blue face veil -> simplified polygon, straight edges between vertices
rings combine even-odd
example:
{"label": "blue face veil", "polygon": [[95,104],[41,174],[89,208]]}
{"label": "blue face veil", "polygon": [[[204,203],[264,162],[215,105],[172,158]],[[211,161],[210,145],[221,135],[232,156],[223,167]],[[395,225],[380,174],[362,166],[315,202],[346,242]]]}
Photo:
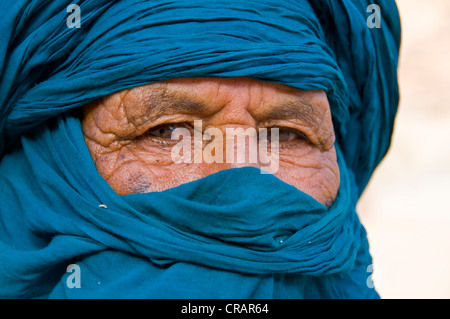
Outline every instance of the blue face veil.
{"label": "blue face veil", "polygon": [[[81,28],[68,28],[67,1],[16,1],[2,4],[0,63],[0,297],[141,298],[370,298],[378,296],[370,281],[371,258],[365,231],[355,212],[356,203],[374,170],[388,150],[398,102],[397,65],[400,37],[399,17],[394,1],[378,1],[380,28],[370,28],[367,23],[372,11],[367,12],[370,1],[359,0],[289,1],[216,1],[182,0],[178,1],[100,0],[72,1],[80,6]],[[335,202],[329,209],[304,193],[272,176],[250,167],[222,171],[199,180],[161,192],[118,196],[97,172],[84,140],[79,119],[74,112],[90,101],[126,88],[177,77],[230,77],[243,76],[288,85],[301,90],[325,90],[329,99],[336,133],[341,185]]]}

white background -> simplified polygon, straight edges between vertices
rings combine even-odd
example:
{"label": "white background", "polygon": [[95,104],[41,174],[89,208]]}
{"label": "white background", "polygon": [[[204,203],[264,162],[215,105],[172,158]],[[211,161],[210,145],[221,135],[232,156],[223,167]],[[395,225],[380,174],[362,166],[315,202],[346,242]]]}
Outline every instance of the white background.
{"label": "white background", "polygon": [[403,38],[400,58],[399,77],[401,101],[390,151],[377,170],[358,204],[358,213],[368,233],[374,265],[373,281],[382,298],[450,298],[450,0],[397,0],[403,27]]}

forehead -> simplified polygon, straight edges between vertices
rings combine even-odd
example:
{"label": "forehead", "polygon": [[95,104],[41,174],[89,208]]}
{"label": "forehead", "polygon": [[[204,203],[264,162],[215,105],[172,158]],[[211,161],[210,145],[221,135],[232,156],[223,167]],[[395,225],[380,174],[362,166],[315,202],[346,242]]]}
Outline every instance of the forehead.
{"label": "forehead", "polygon": [[194,97],[198,99],[202,99],[206,102],[212,102],[219,105],[231,103],[234,101],[241,103],[247,102],[248,107],[261,107],[261,104],[273,104],[270,102],[275,102],[299,99],[302,99],[311,103],[318,104],[327,101],[326,94],[322,91],[303,91],[282,84],[267,82],[245,77],[238,77],[236,78],[194,78],[172,79],[164,82],[167,86],[167,92],[175,94],[179,93]]}

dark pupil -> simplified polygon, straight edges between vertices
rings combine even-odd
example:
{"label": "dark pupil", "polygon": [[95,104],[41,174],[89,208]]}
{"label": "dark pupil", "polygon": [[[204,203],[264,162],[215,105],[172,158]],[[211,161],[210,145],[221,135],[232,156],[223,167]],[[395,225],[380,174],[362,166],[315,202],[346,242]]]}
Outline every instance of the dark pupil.
{"label": "dark pupil", "polygon": [[163,125],[163,126],[155,128],[155,129],[149,131],[149,134],[155,137],[160,138],[171,138],[172,131],[176,128],[172,125]]}
{"label": "dark pupil", "polygon": [[173,130],[174,130],[174,127],[171,125],[167,125],[160,128],[159,129],[159,136],[163,138],[170,138]]}

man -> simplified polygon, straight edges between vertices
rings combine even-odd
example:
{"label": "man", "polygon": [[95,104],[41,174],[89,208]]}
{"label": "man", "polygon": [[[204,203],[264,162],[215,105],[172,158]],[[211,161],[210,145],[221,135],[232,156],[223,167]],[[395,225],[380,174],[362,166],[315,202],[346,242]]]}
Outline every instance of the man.
{"label": "man", "polygon": [[[264,163],[251,159],[250,136],[243,134],[249,129],[278,128],[278,143],[281,147],[277,153],[277,163],[274,167],[274,175],[312,196],[325,205],[330,206],[336,196],[339,185],[339,172],[334,145],[335,138],[328,101],[324,92],[294,90],[290,87],[244,78],[233,78],[225,79],[209,78],[201,79],[185,78],[166,81],[121,91],[91,104],[86,109],[82,125],[87,144],[99,172],[118,194],[128,194],[163,190],[198,179],[227,168],[246,166],[260,166]],[[194,154],[189,156],[190,160],[180,163],[172,158],[172,150],[177,144],[171,137],[178,128],[188,128],[190,145],[195,134],[194,121],[204,124],[197,131],[206,131],[211,127],[219,129],[216,148],[222,155],[215,160],[204,158],[194,159]],[[200,138],[202,155],[209,155],[203,151],[210,139]],[[240,164],[236,155],[230,153],[244,153]],[[226,143],[226,137],[235,139],[235,144]],[[240,151],[237,144],[239,137],[243,138]]]}
{"label": "man", "polygon": [[383,1],[380,29],[369,23],[368,1],[240,1],[118,1],[79,1],[79,27],[70,28],[65,1],[20,1],[6,5],[2,37],[1,110],[1,158],[0,295],[4,297],[134,298],[373,298],[379,295],[368,282],[371,259],[365,232],[355,212],[355,204],[375,168],[388,150],[398,99],[396,72],[400,37],[398,15],[394,1]]}

